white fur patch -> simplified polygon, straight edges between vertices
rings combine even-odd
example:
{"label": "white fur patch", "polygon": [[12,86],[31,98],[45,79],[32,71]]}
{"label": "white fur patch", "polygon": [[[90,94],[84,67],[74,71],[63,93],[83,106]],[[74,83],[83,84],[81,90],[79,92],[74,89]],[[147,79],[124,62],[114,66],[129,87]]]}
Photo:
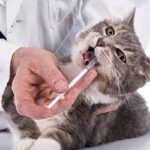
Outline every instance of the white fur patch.
{"label": "white fur patch", "polygon": [[56,141],[52,139],[47,139],[39,138],[35,143],[31,149],[32,150],[61,150],[61,145]]}
{"label": "white fur patch", "polygon": [[30,149],[34,143],[35,141],[35,140],[27,138],[28,139],[23,139],[18,141],[14,147],[14,150],[30,150]]}
{"label": "white fur patch", "polygon": [[111,104],[116,102],[116,99],[109,96],[110,95],[105,95],[101,93],[98,89],[96,84],[94,85],[93,85],[87,89],[84,93],[85,97],[89,100],[91,101],[88,101],[92,104],[96,104],[100,103],[105,104]]}
{"label": "white fur patch", "polygon": [[63,124],[64,121],[65,123],[66,117],[65,119],[64,114],[65,112],[61,113],[60,113],[50,118],[48,118],[40,120],[35,120],[37,125],[39,128],[41,132],[41,133],[47,131],[45,130],[49,130],[51,128],[55,128],[57,125],[62,124]]}

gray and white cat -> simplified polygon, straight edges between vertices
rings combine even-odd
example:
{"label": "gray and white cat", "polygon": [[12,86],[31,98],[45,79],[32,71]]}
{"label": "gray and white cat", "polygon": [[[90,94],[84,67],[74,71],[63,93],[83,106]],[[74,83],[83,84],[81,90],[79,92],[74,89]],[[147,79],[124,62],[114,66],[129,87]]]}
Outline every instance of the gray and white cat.
{"label": "gray and white cat", "polygon": [[[142,87],[146,82],[150,81],[150,59],[146,56],[142,47],[134,30],[134,19],[135,9],[125,19],[116,21],[105,20],[82,32],[77,36],[72,53],[71,61],[66,61],[61,63],[60,68],[69,81],[84,67],[85,63],[83,56],[83,54],[88,54],[88,59],[91,59],[92,55],[95,55],[98,61],[96,68],[98,75],[91,85],[79,95],[76,101],[71,108],[62,113],[50,118],[38,121],[19,115],[14,104],[13,93],[11,89],[11,84],[12,80],[11,78],[5,90],[2,101],[3,107],[7,114],[10,121],[11,128],[17,140],[14,146],[14,150],[67,150],[76,149],[88,146],[93,146],[117,140],[128,138],[133,138],[145,134],[150,128],[150,116],[147,107],[143,98],[136,92],[138,88]],[[116,111],[98,115],[95,112],[97,108],[105,106],[112,103],[121,103],[120,108]]]}

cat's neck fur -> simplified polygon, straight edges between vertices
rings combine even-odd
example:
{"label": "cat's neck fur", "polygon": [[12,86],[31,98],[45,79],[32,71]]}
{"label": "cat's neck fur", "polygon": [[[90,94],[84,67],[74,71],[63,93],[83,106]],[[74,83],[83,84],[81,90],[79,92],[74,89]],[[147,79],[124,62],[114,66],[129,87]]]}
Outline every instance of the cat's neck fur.
{"label": "cat's neck fur", "polygon": [[[93,82],[89,87],[82,92],[82,93],[88,100],[92,104],[96,104],[100,103],[104,104],[115,103],[116,101],[116,99],[109,96],[110,95],[105,95],[99,91],[98,84],[97,82]],[[71,81],[82,69],[74,64],[71,60],[70,62],[65,63],[61,63],[60,65],[60,69],[63,73],[65,77],[66,77],[68,81]]]}

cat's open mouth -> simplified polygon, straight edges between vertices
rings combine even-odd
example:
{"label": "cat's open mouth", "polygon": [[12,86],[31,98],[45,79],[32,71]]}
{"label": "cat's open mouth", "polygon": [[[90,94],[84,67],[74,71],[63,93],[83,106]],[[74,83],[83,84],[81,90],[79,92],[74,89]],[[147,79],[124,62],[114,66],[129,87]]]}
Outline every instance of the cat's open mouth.
{"label": "cat's open mouth", "polygon": [[83,53],[82,54],[83,59],[84,63],[84,65],[87,65],[95,56],[94,52],[94,48],[90,47],[89,48],[89,49]]}

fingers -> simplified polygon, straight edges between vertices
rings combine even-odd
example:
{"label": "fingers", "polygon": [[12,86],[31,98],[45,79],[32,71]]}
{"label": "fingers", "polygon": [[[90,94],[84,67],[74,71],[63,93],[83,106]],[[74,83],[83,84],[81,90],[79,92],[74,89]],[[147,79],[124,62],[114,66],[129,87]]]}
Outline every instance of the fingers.
{"label": "fingers", "polygon": [[[40,49],[39,49],[22,48],[16,51],[14,55],[12,61],[13,62],[12,65],[14,71],[18,70],[21,66],[22,64],[22,68],[24,68],[28,69],[34,74],[35,74],[43,80],[46,81],[50,88],[56,92],[60,93],[66,91],[67,87],[68,89],[68,85],[67,81],[61,72],[59,71],[58,66],[58,61],[55,55],[47,51]],[[17,66],[17,69],[14,69],[15,67],[13,66]]]}
{"label": "fingers", "polygon": [[76,88],[80,91],[82,91],[89,86],[94,79],[97,75],[97,73],[95,69],[91,69],[78,83],[74,86]]}
{"label": "fingers", "polygon": [[60,93],[65,92],[68,88],[68,83],[67,81],[59,69],[53,64],[54,65],[50,64],[49,66],[47,65],[46,64],[44,68],[44,65],[42,68],[38,68],[41,69],[41,70],[38,75],[44,80],[46,81],[46,82],[52,90],[58,93]]}
{"label": "fingers", "polygon": [[69,105],[71,104],[72,106],[72,102],[74,102],[77,97],[83,90],[89,86],[92,81],[93,81],[97,74],[95,70],[93,69],[91,70],[84,76],[82,80],[78,81],[80,82],[78,83],[73,87],[69,90],[65,96],[65,101],[68,100],[70,100],[70,104],[68,101]]}
{"label": "fingers", "polygon": [[[59,100],[59,102],[58,102],[51,108],[50,109],[51,114],[57,114],[62,112],[68,109],[74,102],[80,92],[78,89],[74,88],[70,90],[69,90],[66,95],[64,99]],[[45,104],[48,106],[50,103],[50,101],[47,101]]]}
{"label": "fingers", "polygon": [[66,107],[67,108],[69,108],[74,102],[80,93],[81,92],[78,88],[74,87],[70,90],[69,90],[65,96],[64,100],[62,100],[62,101]]}
{"label": "fingers", "polygon": [[[53,115],[55,114],[51,114],[47,108],[43,106],[38,106],[40,105],[35,104],[35,102],[31,94],[30,95],[30,91],[25,89],[21,87],[19,90],[14,88],[15,94],[14,96],[16,108],[18,113],[21,115],[31,117],[29,118],[39,119],[43,119]],[[26,87],[31,88],[23,83],[23,82],[21,83],[25,85],[23,86]]]}
{"label": "fingers", "polygon": [[[38,119],[39,118],[44,118],[54,114],[54,111],[41,106],[36,105],[35,103],[35,99],[40,99],[41,98],[44,103],[44,96],[48,94],[49,93],[49,89],[45,89],[39,93],[39,89],[37,88],[38,89],[35,88],[44,81],[48,84],[49,88],[53,91],[59,93],[65,92],[68,88],[68,83],[64,76],[63,75],[59,70],[57,67],[58,63],[56,57],[52,54],[48,52],[42,50],[32,49],[22,49],[22,51],[20,54],[20,50],[15,56],[15,58],[19,58],[19,59],[13,59],[13,70],[16,74],[14,79],[13,81],[12,88],[14,93],[14,97],[17,110],[21,115],[29,116],[29,117]],[[20,55],[22,59],[20,59],[19,55]]]}
{"label": "fingers", "polygon": [[44,116],[48,116],[46,115],[49,114],[49,110],[43,107],[38,106],[36,105],[34,100],[34,96],[37,95],[38,90],[30,84],[30,80],[33,80],[31,75],[26,72],[27,73],[23,75],[22,73],[18,72],[17,72],[12,84],[12,89],[14,93],[14,98],[17,111],[20,115],[22,115],[37,119],[41,119],[46,117]]}
{"label": "fingers", "polygon": [[33,103],[35,102],[31,101],[27,100],[29,99],[25,100],[24,98],[21,103],[17,103],[16,105],[17,107],[17,111],[20,115],[27,116],[31,118],[38,119],[42,119],[46,118],[50,116],[49,110],[45,107],[40,106]]}
{"label": "fingers", "polygon": [[[80,93],[81,92],[90,85],[90,84],[96,76],[97,74],[95,70],[93,69],[91,70],[86,74],[88,75],[85,75],[83,79],[73,87],[65,94],[65,98],[64,99],[59,101],[53,108],[54,112],[56,109],[57,111],[61,109],[61,111],[63,111],[68,108],[73,104],[77,97]],[[52,99],[57,96],[57,95],[58,94],[54,93],[49,97]],[[49,104],[49,103],[50,102],[46,103]]]}
{"label": "fingers", "polygon": [[79,83],[73,87],[65,94],[65,98],[64,99],[59,101],[53,108],[54,112],[55,110],[58,111],[58,110],[61,111],[59,110],[64,111],[66,109],[67,109],[73,104],[77,97],[80,93],[81,92],[90,85],[90,84],[96,76],[97,74],[95,70],[93,69],[89,71],[87,75],[85,75],[85,77],[81,80],[83,81],[79,81]]}

